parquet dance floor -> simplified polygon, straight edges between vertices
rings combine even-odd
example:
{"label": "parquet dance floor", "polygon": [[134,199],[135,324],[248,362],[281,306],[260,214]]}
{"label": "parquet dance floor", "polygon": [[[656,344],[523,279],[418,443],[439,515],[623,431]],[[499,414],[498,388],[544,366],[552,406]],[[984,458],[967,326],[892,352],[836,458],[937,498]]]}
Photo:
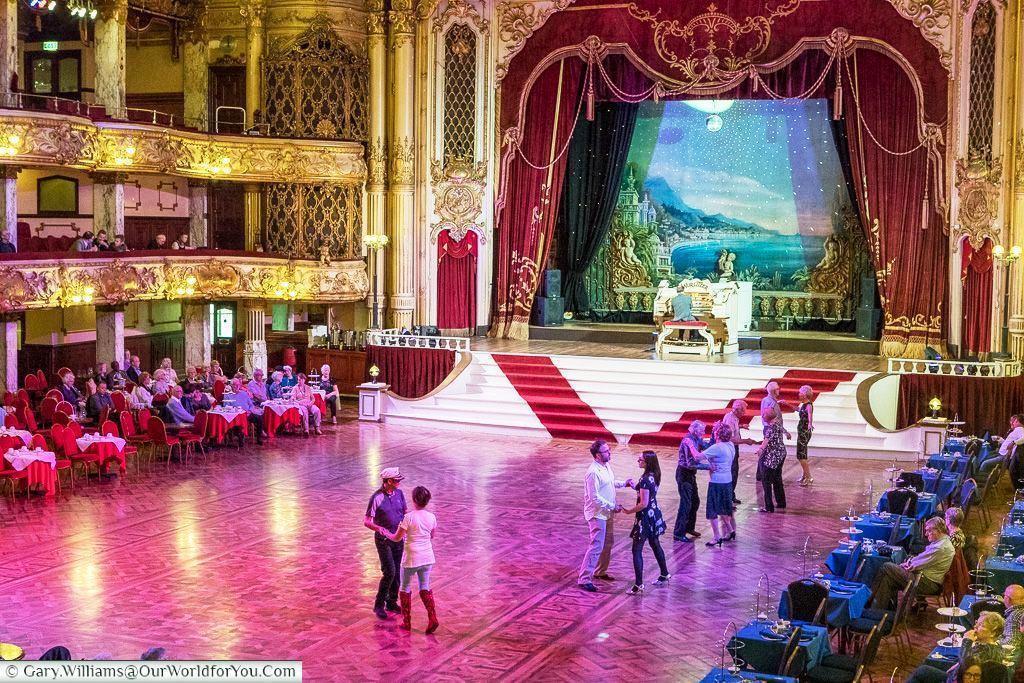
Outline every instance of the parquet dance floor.
{"label": "parquet dance floor", "polygon": [[[279,438],[272,447],[216,450],[208,463],[165,471],[163,465],[125,479],[82,486],[55,501],[0,502],[0,640],[23,645],[32,659],[52,645],[67,645],[76,659],[104,653],[130,660],[150,646],[163,645],[173,658],[302,659],[306,680],[474,680],[503,678],[541,680],[696,680],[719,660],[719,643],[728,622],[749,619],[757,576],[766,571],[776,586],[802,573],[797,553],[809,535],[812,547],[826,551],[834,547],[842,524],[837,518],[853,504],[863,509],[866,481],[881,489],[883,462],[813,461],[816,484],[806,489],[794,485],[800,468],[787,461],[788,512],[768,515],[756,512],[752,455],[744,454],[741,471],[738,542],[719,550],[664,540],[673,577],[669,586],[629,598],[629,519],[619,517],[611,572],[620,579],[594,595],[577,590],[575,576],[587,533],[582,517],[582,476],[590,461],[585,445],[356,423],[348,420],[317,439]],[[382,466],[400,466],[407,490],[420,483],[432,489],[439,525],[433,581],[442,627],[433,637],[424,635],[425,614],[417,600],[412,635],[399,631],[396,619],[380,623],[370,611],[379,573],[371,533],[361,525],[366,503]],[[665,480],[659,496],[671,527],[675,517],[674,453],[661,451]],[[632,448],[617,447],[612,462],[619,479],[636,474]],[[647,557],[648,586],[658,572],[652,558]],[[699,528],[710,534],[701,510]]]}

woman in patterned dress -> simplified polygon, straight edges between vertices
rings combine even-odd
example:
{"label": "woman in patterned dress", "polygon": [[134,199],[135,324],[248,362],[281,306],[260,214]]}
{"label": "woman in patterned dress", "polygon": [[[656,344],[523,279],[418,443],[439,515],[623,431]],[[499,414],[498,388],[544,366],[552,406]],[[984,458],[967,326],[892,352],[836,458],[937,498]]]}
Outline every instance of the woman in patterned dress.
{"label": "woman in patterned dress", "polygon": [[808,460],[807,448],[813,432],[813,389],[807,385],[799,387],[798,396],[801,402],[797,410],[799,418],[797,433],[796,457],[802,469],[803,474],[799,482],[802,487],[813,483]]}
{"label": "woman in patterned dress", "polygon": [[[773,409],[763,410],[761,415],[764,428],[764,438],[758,452],[758,467],[761,477],[764,500],[764,504],[760,511],[770,513],[775,511],[776,506],[781,509],[786,509],[786,500],[782,476],[782,469],[787,453],[783,437],[784,432],[788,437],[781,418]],[[773,503],[773,492],[775,499]]]}
{"label": "woman in patterned dress", "polygon": [[661,586],[666,585],[670,577],[664,553],[659,538],[666,530],[666,525],[656,499],[656,495],[661,478],[660,466],[656,453],[652,451],[644,451],[636,461],[643,471],[638,481],[627,480],[627,485],[634,487],[637,492],[637,502],[634,507],[621,510],[625,513],[636,513],[636,519],[631,533],[633,562],[636,581],[626,594],[636,595],[644,591],[643,576],[643,549],[645,542],[651,546],[660,569],[660,574],[654,585]]}

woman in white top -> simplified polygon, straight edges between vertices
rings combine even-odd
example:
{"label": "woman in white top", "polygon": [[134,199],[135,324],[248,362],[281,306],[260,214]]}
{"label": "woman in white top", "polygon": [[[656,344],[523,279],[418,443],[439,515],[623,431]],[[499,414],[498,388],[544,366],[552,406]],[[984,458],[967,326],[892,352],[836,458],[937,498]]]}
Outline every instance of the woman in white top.
{"label": "woman in white top", "polygon": [[178,384],[179,380],[176,371],[172,366],[172,362],[170,358],[162,358],[160,369],[164,371],[167,381],[172,384]]}
{"label": "woman in white top", "polygon": [[131,393],[132,404],[135,409],[150,408],[152,407],[153,396],[151,392],[151,388],[152,382],[149,373],[143,372],[139,378],[139,382]]}
{"label": "woman in white top", "polygon": [[427,634],[431,634],[439,627],[432,592],[429,587],[429,575],[435,561],[432,545],[437,523],[435,515],[426,509],[431,497],[429,490],[422,486],[416,486],[412,493],[414,509],[406,513],[394,534],[382,532],[395,543],[407,538],[402,559],[401,581],[399,595],[403,618],[402,629],[411,630],[411,613],[412,595],[410,589],[413,575],[417,575],[420,595],[428,614]]}

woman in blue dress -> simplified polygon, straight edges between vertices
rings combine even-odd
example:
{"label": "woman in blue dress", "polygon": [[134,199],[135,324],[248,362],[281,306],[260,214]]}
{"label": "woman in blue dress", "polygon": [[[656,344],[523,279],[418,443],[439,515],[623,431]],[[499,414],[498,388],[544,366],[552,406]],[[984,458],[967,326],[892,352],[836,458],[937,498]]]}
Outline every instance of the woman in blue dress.
{"label": "woman in blue dress", "polygon": [[643,546],[649,544],[659,565],[660,574],[654,585],[661,586],[667,584],[670,577],[664,553],[659,538],[667,529],[656,496],[661,478],[660,466],[656,453],[652,451],[644,451],[636,461],[643,471],[639,479],[634,484],[631,480],[626,483],[637,490],[637,502],[634,507],[622,510],[623,513],[636,513],[636,519],[631,533],[633,562],[635,575],[635,584],[626,592],[630,595],[636,595],[644,591],[643,574]]}

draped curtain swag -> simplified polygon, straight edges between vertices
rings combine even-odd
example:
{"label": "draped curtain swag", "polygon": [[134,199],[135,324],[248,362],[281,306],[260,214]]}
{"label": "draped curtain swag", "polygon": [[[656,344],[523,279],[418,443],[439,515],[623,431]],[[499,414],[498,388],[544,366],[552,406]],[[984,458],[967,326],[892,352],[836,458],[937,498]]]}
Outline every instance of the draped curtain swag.
{"label": "draped curtain swag", "polygon": [[443,230],[438,237],[438,327],[446,331],[454,330],[474,332],[476,324],[476,280],[478,249],[478,238],[475,232],[468,230],[460,242],[454,241],[448,230]]}
{"label": "draped curtain swag", "polygon": [[[881,353],[888,356],[921,357],[926,345],[941,346],[947,271],[946,243],[942,231],[948,210],[944,174],[946,74],[933,50],[914,28],[881,0],[868,0],[858,13],[836,12],[836,2],[802,3],[791,13],[776,18],[770,42],[754,64],[738,62],[729,71],[724,60],[697,59],[698,71],[685,79],[663,63],[668,53],[630,16],[637,8],[556,13],[530,40],[530,47],[514,59],[502,87],[503,154],[496,217],[499,233],[495,314],[490,336],[526,338],[529,312],[553,227],[551,212],[557,212],[571,131],[579,118],[594,119],[596,101],[638,102],[649,99],[712,98],[829,98],[834,118],[843,120],[859,212],[875,267],[885,319]],[[723,4],[735,18],[762,11],[764,4],[749,0],[735,0]],[[674,15],[697,13],[696,8],[683,3],[664,7]],[[635,4],[660,10],[655,0],[641,0]],[[672,55],[677,66],[685,55]],[[680,80],[665,80],[665,72]]]}
{"label": "draped curtain swag", "polygon": [[974,249],[967,238],[962,241],[962,266],[961,270],[963,319],[962,324],[962,345],[964,353],[968,355],[977,355],[991,351],[991,339],[993,304],[993,272],[992,241],[986,237],[980,249]]}

